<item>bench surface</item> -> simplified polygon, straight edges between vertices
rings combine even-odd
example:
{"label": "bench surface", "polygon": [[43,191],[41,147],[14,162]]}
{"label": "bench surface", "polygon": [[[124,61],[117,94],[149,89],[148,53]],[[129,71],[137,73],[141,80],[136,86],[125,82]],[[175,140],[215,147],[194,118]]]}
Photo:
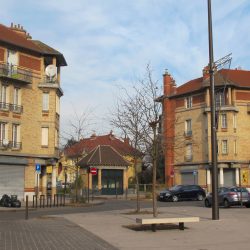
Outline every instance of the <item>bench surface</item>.
{"label": "bench surface", "polygon": [[180,217],[176,218],[136,218],[136,222],[142,224],[157,224],[172,223],[176,223],[193,222],[199,222],[200,220],[200,218],[198,217]]}

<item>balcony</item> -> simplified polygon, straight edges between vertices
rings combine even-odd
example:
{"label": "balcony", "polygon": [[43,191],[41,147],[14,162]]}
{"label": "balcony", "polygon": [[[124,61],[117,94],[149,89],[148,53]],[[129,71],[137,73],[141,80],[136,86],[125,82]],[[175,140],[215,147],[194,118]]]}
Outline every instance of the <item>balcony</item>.
{"label": "balcony", "polygon": [[0,77],[26,83],[32,83],[32,72],[28,70],[24,69],[21,68],[15,65],[11,65],[4,63],[0,63]]}
{"label": "balcony", "polygon": [[56,76],[50,77],[46,75],[44,75],[41,81],[38,85],[38,87],[43,88],[49,88],[58,89],[61,93],[63,96],[63,92],[59,84],[59,82]]}
{"label": "balcony", "polygon": [[9,149],[16,150],[21,150],[22,146],[22,143],[20,142],[13,141],[9,141],[5,139],[4,140],[0,140],[0,148],[5,150]]}
{"label": "balcony", "polygon": [[[220,105],[222,106],[217,106],[216,109],[216,111],[232,111],[239,112],[239,111],[238,107],[237,107],[233,105]],[[204,113],[207,113],[211,111],[211,110],[210,106],[205,106]]]}
{"label": "balcony", "polygon": [[191,137],[192,135],[192,130],[188,130],[190,131],[185,131],[184,134],[185,137]]}
{"label": "balcony", "polygon": [[184,161],[187,162],[191,162],[193,160],[193,156],[191,155],[185,155],[184,157]]}
{"label": "balcony", "polygon": [[23,107],[22,105],[18,105],[6,103],[0,102],[0,110],[3,111],[11,111],[15,113],[19,113],[19,114],[23,112]]}

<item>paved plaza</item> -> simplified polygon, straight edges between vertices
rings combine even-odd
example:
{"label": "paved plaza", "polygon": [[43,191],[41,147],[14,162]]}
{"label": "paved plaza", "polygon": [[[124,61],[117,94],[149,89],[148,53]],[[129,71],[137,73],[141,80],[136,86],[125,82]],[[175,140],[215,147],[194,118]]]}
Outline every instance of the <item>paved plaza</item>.
{"label": "paved plaza", "polygon": [[[25,249],[83,249],[89,250],[96,249],[147,250],[152,249],[161,250],[165,249],[174,250],[231,250],[235,249],[240,250],[248,250],[250,235],[249,231],[250,219],[250,209],[237,207],[228,209],[220,208],[220,220],[216,221],[211,220],[212,209],[199,206],[193,206],[191,201],[189,206],[181,206],[183,203],[160,203],[166,207],[159,207],[159,217],[179,217],[200,216],[200,222],[196,223],[186,223],[184,231],[180,231],[177,226],[160,227],[156,232],[152,232],[149,228],[145,229],[138,228],[135,221],[136,218],[142,218],[152,217],[150,208],[143,208],[144,214],[136,215],[133,209],[106,210],[102,211],[102,205],[97,206],[95,212],[91,212],[89,208],[79,213],[58,214],[59,210],[54,209],[54,215],[46,216],[34,217],[28,220],[21,219],[11,220],[7,220],[0,219],[0,249],[8,250]],[[2,218],[5,211],[0,211]],[[115,203],[106,202],[108,206]],[[13,217],[19,213],[13,212]],[[11,212],[7,215],[12,217]]]}

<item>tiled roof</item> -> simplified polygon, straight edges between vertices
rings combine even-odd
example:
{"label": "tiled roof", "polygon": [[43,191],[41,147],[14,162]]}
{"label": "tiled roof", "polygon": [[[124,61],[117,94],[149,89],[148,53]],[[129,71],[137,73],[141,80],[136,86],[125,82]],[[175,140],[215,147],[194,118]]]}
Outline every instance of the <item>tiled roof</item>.
{"label": "tiled roof", "polygon": [[27,39],[23,36],[19,34],[7,27],[1,24],[0,25],[0,41],[3,42],[23,48],[40,53],[41,52],[39,47],[32,42],[32,41]]}
{"label": "tiled roof", "polygon": [[44,55],[48,54],[55,55],[59,60],[60,66],[68,66],[64,57],[61,53],[47,45],[39,41],[28,39],[24,36],[20,34],[19,34],[10,28],[0,24],[0,43],[3,43],[15,46],[24,49]]}
{"label": "tiled roof", "polygon": [[87,155],[81,159],[78,163],[79,167],[96,166],[128,166],[131,164],[123,158],[123,156],[118,153],[115,149],[108,145],[100,145],[95,148]]}
{"label": "tiled roof", "polygon": [[137,151],[127,142],[122,141],[117,138],[112,134],[110,133],[111,134],[100,136],[98,136],[94,135],[89,138],[87,138],[80,140],[80,141],[69,148],[67,148],[64,152],[67,156],[72,157],[82,155],[85,153],[88,153],[95,148],[100,145],[109,145],[111,146],[123,156],[127,155],[131,155],[138,154],[140,153]]}
{"label": "tiled roof", "polygon": [[[245,70],[233,69],[220,69],[215,76],[215,85],[217,85],[216,81],[221,82],[217,84],[224,84],[225,81],[229,82],[229,83],[238,87],[246,87],[250,88],[250,71]],[[209,79],[203,80],[203,76],[192,80],[178,87],[177,86],[176,93],[172,96],[187,94],[191,92],[198,91],[204,88],[209,86]]]}

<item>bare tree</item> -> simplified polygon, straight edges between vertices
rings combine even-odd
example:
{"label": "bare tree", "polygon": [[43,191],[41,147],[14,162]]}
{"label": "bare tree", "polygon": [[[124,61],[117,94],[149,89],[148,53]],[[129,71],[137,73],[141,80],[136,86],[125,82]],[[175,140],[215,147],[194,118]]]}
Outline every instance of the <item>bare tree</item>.
{"label": "bare tree", "polygon": [[61,135],[61,139],[65,142],[63,148],[65,157],[70,159],[73,163],[73,165],[67,167],[73,169],[75,173],[75,196],[76,202],[78,202],[79,184],[81,182],[79,174],[79,168],[77,165],[82,156],[82,149],[80,143],[79,145],[80,140],[84,138],[86,135],[88,131],[88,129],[91,124],[91,119],[92,121],[91,114],[91,109],[86,109],[80,114],[74,109],[73,108],[73,113],[69,121],[68,122],[68,129],[67,131],[63,131]]}
{"label": "bare tree", "polygon": [[[159,89],[158,82],[153,80],[152,74],[152,70],[149,64],[146,67],[146,71],[145,76],[137,81],[130,92],[123,88],[123,95],[117,102],[115,109],[112,113],[111,124],[122,131],[123,135],[129,137],[131,141],[131,145],[135,148],[135,152],[139,151],[152,156],[153,162],[153,205],[154,215],[156,215],[156,197],[155,193],[156,171],[157,150],[156,145],[157,145],[156,140],[157,140],[156,133],[156,127],[159,121],[159,117],[161,110],[161,104],[154,101],[159,95]],[[138,161],[138,153],[132,156],[134,157],[134,163],[137,192],[137,212],[140,212],[139,193],[139,189],[138,170],[136,165]],[[155,123],[155,127],[151,125]]]}

